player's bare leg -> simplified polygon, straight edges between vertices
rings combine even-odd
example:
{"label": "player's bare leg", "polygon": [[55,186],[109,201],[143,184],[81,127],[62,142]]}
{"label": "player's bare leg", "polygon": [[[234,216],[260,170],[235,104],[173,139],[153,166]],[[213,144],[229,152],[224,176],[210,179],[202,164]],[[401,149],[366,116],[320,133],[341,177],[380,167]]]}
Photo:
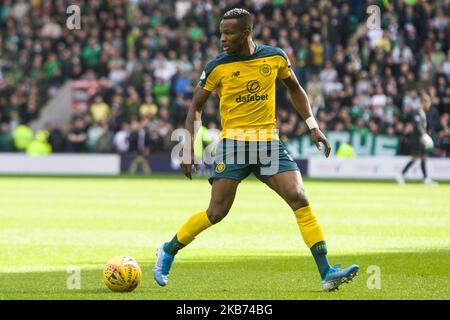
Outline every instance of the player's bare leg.
{"label": "player's bare leg", "polygon": [[295,170],[278,173],[268,179],[267,185],[279,194],[293,210],[302,236],[305,243],[310,249],[319,270],[321,276],[323,288],[326,291],[336,290],[342,283],[351,281],[357,274],[359,268],[356,264],[342,270],[339,265],[332,267],[328,264],[326,244],[322,230],[315,217],[305,195],[302,178],[299,171]]}
{"label": "player's bare leg", "polygon": [[428,155],[424,154],[420,156],[421,160],[421,168],[423,176],[423,180],[424,184],[434,186],[438,185],[438,183],[430,178],[427,173],[426,164],[427,156]]}
{"label": "player's bare leg", "polygon": [[239,184],[239,181],[231,179],[225,178],[215,179],[212,184],[211,197],[208,209],[206,210],[208,218],[213,225],[221,221],[228,213],[234,201],[237,188]]}
{"label": "player's bare leg", "polygon": [[410,161],[406,164],[401,173],[397,175],[396,180],[400,185],[404,185],[405,181],[405,176],[407,172],[413,164],[414,164],[418,157],[416,156],[412,156]]}
{"label": "player's bare leg", "polygon": [[221,221],[228,213],[233,203],[238,185],[240,181],[224,178],[213,180],[210,203],[207,210],[199,212],[190,217],[184,225],[179,230],[172,240],[163,244],[158,250],[157,255],[157,259],[153,271],[155,281],[161,286],[165,286],[168,281],[168,277],[174,258],[178,251],[193,241],[198,234],[211,226]]}
{"label": "player's bare leg", "polygon": [[294,211],[302,207],[308,206],[309,204],[304,192],[304,188],[302,178],[299,172],[295,170],[293,171],[288,171],[279,173],[274,175],[267,180],[267,185],[279,194]]}

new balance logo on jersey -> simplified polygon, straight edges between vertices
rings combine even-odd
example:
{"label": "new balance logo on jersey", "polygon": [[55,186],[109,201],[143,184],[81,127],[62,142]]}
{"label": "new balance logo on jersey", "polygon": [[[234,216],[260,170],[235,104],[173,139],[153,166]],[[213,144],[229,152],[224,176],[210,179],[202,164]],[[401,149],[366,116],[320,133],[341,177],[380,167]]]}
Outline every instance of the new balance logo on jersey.
{"label": "new balance logo on jersey", "polygon": [[238,77],[240,75],[240,71],[235,71],[237,72],[233,72],[232,77]]}

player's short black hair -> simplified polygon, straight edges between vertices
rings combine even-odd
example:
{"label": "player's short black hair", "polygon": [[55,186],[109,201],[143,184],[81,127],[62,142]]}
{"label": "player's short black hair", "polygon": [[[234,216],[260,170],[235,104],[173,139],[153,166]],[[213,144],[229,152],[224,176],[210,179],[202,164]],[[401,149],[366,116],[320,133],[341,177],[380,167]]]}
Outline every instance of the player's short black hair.
{"label": "player's short black hair", "polygon": [[242,23],[244,27],[249,28],[250,31],[252,31],[253,27],[252,14],[248,11],[244,9],[240,8],[234,8],[230,10],[229,10],[224,14],[223,18],[224,20],[231,19],[239,19]]}

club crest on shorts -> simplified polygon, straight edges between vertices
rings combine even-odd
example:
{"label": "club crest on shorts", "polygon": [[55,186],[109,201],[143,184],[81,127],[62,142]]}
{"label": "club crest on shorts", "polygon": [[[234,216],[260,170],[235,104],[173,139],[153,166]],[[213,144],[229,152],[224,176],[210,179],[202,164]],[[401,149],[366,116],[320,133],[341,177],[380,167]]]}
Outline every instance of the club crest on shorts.
{"label": "club crest on shorts", "polygon": [[218,163],[215,168],[216,173],[222,173],[225,169],[225,164],[223,163]]}
{"label": "club crest on shorts", "polygon": [[268,64],[265,64],[261,65],[259,70],[262,75],[265,76],[269,76],[271,74],[272,70],[270,65]]}

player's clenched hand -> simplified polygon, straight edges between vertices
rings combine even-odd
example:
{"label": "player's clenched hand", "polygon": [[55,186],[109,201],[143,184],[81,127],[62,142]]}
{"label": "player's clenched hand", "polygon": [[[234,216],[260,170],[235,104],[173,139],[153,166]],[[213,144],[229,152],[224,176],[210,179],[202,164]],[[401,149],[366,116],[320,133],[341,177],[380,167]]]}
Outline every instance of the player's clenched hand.
{"label": "player's clenched hand", "polygon": [[317,128],[315,128],[311,130],[311,138],[315,144],[317,146],[318,150],[322,150],[320,143],[323,143],[325,147],[325,153],[326,157],[328,157],[330,153],[331,149],[330,145],[327,139],[323,133]]}
{"label": "player's clenched hand", "polygon": [[189,157],[184,157],[183,155],[182,162],[180,165],[181,169],[182,170],[184,175],[189,179],[192,180],[192,167],[194,167],[194,172],[197,173],[198,171],[198,164],[194,163],[194,156],[193,151],[190,155],[190,159]]}
{"label": "player's clenched hand", "polygon": [[194,172],[197,173],[198,171],[198,164],[189,163],[187,164],[181,163],[181,165],[180,165],[184,175],[191,180],[192,180],[192,167],[194,167]]}

